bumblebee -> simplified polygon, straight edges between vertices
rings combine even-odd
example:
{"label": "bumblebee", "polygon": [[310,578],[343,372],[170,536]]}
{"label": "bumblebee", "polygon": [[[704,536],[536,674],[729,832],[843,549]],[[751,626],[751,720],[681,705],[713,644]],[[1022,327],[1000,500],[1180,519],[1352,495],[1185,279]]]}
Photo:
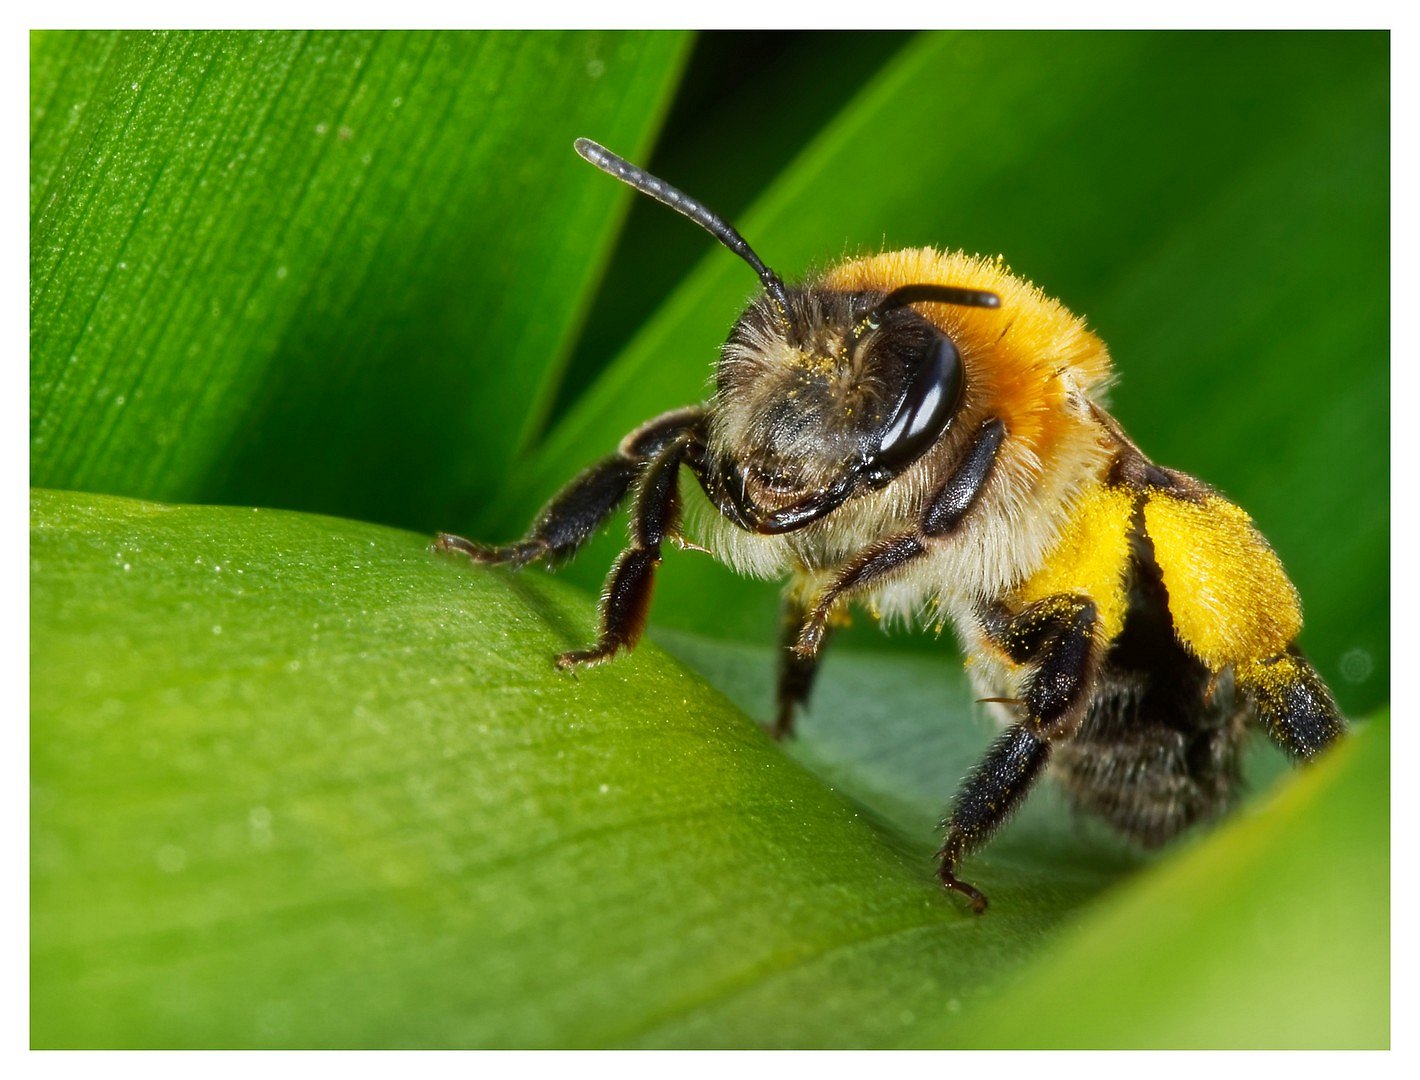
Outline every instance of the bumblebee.
{"label": "bumblebee", "polygon": [[613,565],[602,596],[596,644],[557,657],[561,669],[598,664],[635,645],[645,626],[656,568],[666,542],[681,542],[679,478],[688,469],[713,506],[697,541],[740,573],[787,581],[774,736],[787,738],[810,693],[825,644],[850,601],[869,604],[876,613],[954,625],[974,684],[1004,729],[962,783],[943,825],[939,880],[982,913],[987,897],[957,875],[962,861],[1008,819],[1049,765],[1073,802],[1141,845],[1154,847],[1225,810],[1239,789],[1241,748],[1251,720],[1294,759],[1311,759],[1344,733],[1344,723],[1326,685],[1295,644],[1302,624],[1298,593],[1247,514],[1198,480],[1150,461],[1101,404],[1112,370],[1106,347],[1075,315],[994,260],[920,247],[851,260],[792,288],[770,269],[730,225],[696,200],[585,138],[574,146],[585,160],[700,225],[751,266],[763,289],[735,323],[721,352],[710,402],[660,415],[626,436],[615,453],[584,471],[548,503],[523,539],[495,547],[440,533],[434,548],[512,567],[566,560],[631,496],[630,542]]}

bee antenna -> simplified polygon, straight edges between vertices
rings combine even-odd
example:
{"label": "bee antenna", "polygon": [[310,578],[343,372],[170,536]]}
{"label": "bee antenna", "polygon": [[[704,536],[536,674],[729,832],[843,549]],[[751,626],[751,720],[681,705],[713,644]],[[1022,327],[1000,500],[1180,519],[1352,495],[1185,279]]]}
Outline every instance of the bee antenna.
{"label": "bee antenna", "polygon": [[764,263],[743,238],[730,224],[699,201],[608,150],[593,140],[579,137],[574,143],[575,151],[589,163],[640,192],[678,212],[703,228],[752,267],[786,319],[789,312],[788,294],[782,279]]}
{"label": "bee antenna", "polygon": [[873,306],[852,330],[848,346],[851,350],[869,331],[877,329],[884,313],[917,302],[932,302],[984,308],[998,308],[1000,304],[999,296],[992,292],[953,286],[922,283],[903,286],[891,291]]}
{"label": "bee antenna", "polygon": [[1000,304],[999,296],[993,292],[936,284],[910,284],[893,290],[877,303],[869,314],[869,318],[874,320],[883,313],[906,305],[921,302],[932,302],[983,308],[998,308]]}

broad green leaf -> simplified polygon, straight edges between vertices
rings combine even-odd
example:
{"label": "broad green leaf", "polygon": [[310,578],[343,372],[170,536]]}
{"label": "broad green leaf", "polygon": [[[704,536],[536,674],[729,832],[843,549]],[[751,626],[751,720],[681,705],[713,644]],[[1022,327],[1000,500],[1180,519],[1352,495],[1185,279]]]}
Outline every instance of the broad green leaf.
{"label": "broad green leaf", "polygon": [[630,192],[589,182],[570,141],[589,132],[642,154],[668,100],[686,43],[682,34],[46,33],[31,38],[31,466],[33,483],[140,496],[284,505],[433,528],[479,502],[545,411]]}
{"label": "broad green leaf", "polygon": [[[176,508],[91,496],[40,493],[33,507],[33,1036],[38,1045],[556,1045],[666,1040],[656,1034],[747,992],[840,969],[883,973],[846,982],[810,1015],[795,994],[722,1034],[726,1042],[879,1042],[902,1025],[901,1009],[941,1007],[943,985],[964,977],[959,998],[995,979],[1003,948],[932,885],[929,832],[911,846],[884,837],[863,812],[790,763],[740,712],[650,645],[626,661],[572,679],[552,669],[551,654],[583,640],[593,620],[588,600],[535,574],[513,578],[432,557],[422,537],[341,521],[266,511]],[[1089,870],[1046,885],[1041,874],[1006,870],[981,875],[1002,891],[994,927],[1017,957],[1100,882]],[[890,1012],[869,1005],[900,994]]]}
{"label": "broad green leaf", "polygon": [[[1384,700],[1388,676],[1387,38],[1380,34],[1119,34],[1113,35],[951,34],[926,36],[898,56],[802,152],[737,224],[766,260],[790,276],[853,252],[926,243],[1004,254],[1011,265],[1083,314],[1111,345],[1120,374],[1115,411],[1156,459],[1196,473],[1247,507],[1277,548],[1304,596],[1309,621],[1302,639],[1348,708],[1361,712]],[[499,503],[474,521],[482,534],[511,535],[558,485],[649,414],[702,398],[716,350],[754,283],[747,269],[730,253],[714,249],[654,314],[630,345],[517,473]],[[736,580],[703,559],[668,565],[654,619],[667,626],[765,642],[775,627],[773,589]],[[568,572],[589,587],[600,578],[619,537],[611,537]],[[691,227],[663,212],[666,231]],[[696,176],[669,177],[695,193]]]}
{"label": "broad green leaf", "polygon": [[[1011,1010],[1005,987],[1029,1001],[1028,965],[1055,941],[1067,957],[1079,917],[1086,933],[1119,911],[1137,966],[1178,953],[1181,924],[1139,919],[1138,910],[1217,913],[1212,881],[1175,870],[1196,863],[1233,868],[1229,910],[1239,923],[1312,910],[1293,882],[1325,874],[1339,843],[1353,854],[1343,868],[1363,886],[1385,865],[1384,730],[1373,727],[1322,767],[1284,780],[1279,798],[1094,901],[1100,887],[1134,864],[1088,832],[1068,839],[1047,794],[971,869],[994,899],[990,915],[974,919],[936,889],[930,872],[934,771],[953,778],[990,733],[964,702],[958,675],[922,657],[838,655],[824,676],[860,688],[861,700],[814,711],[798,754],[815,770],[844,777],[839,794],[783,754],[741,712],[653,645],[574,679],[552,670],[551,654],[587,640],[591,601],[543,576],[467,567],[429,554],[425,537],[347,521],[264,510],[167,506],[91,495],[37,491],[31,504],[32,1040],[41,1046],[874,1045],[972,1040],[976,1016],[1016,1015],[1006,1041],[1028,1040],[1035,1017]],[[764,652],[681,638],[672,644],[705,666],[763,671]],[[1305,1018],[1310,1042],[1352,1042],[1353,1020],[1315,997]],[[854,722],[896,727],[905,767],[854,746]],[[1310,951],[1280,955],[1275,977],[1302,982],[1314,972]],[[1072,992],[1079,1008],[1118,1008],[1086,973]],[[1358,933],[1385,934],[1372,902],[1353,909]],[[936,701],[952,734],[935,738],[922,705]],[[1325,845],[1308,844],[1325,812]],[[1258,828],[1271,854],[1256,860]],[[1351,986],[1376,973],[1358,964]]]}

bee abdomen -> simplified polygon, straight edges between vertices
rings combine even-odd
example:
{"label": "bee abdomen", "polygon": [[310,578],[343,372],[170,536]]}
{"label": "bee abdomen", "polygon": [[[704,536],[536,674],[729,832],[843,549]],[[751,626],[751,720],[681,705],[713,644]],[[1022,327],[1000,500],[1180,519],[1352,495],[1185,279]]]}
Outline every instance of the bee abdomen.
{"label": "bee abdomen", "polygon": [[1244,736],[1241,722],[1187,733],[1157,722],[1135,722],[1128,731],[1102,731],[1092,735],[1087,717],[1085,730],[1055,752],[1054,770],[1075,806],[1101,818],[1129,840],[1146,847],[1158,847],[1192,826],[1215,818],[1232,806],[1241,782],[1240,751]]}

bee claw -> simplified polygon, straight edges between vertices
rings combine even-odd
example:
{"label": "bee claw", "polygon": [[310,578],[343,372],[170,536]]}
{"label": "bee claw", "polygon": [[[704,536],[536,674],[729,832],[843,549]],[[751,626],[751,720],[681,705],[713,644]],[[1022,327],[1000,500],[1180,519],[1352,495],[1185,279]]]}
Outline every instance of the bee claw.
{"label": "bee claw", "polygon": [[821,649],[826,632],[826,619],[816,614],[808,619],[802,626],[798,637],[792,648],[796,656],[803,660],[813,660]]}
{"label": "bee claw", "polygon": [[988,901],[985,895],[973,886],[956,878],[950,865],[944,861],[939,870],[938,876],[942,885],[946,890],[960,893],[968,899],[972,912],[978,915],[984,914],[988,906]]}
{"label": "bee claw", "polygon": [[598,666],[610,659],[615,652],[615,648],[594,647],[589,649],[568,651],[558,655],[555,660],[555,665],[559,670],[575,672],[578,668]]}
{"label": "bee claw", "polygon": [[476,564],[509,564],[516,570],[546,555],[549,549],[545,541],[537,540],[527,540],[503,546],[494,546],[472,541],[454,534],[439,531],[428,549],[436,553],[453,553],[465,555]]}
{"label": "bee claw", "polygon": [[687,539],[683,536],[679,534],[673,534],[670,538],[679,550],[702,553],[708,555],[714,554],[707,548]]}
{"label": "bee claw", "polygon": [[484,545],[478,544],[451,533],[438,532],[429,547],[430,552],[443,553],[457,553],[466,555],[475,561],[480,561],[480,557],[486,550]]}
{"label": "bee claw", "polygon": [[771,723],[763,723],[759,725],[764,732],[777,742],[782,742],[793,737],[793,719],[792,710],[782,710],[776,717],[775,721]]}
{"label": "bee claw", "polygon": [[968,898],[972,912],[977,915],[983,915],[989,907],[987,897],[973,886],[955,879],[943,881],[944,886],[950,891],[958,891]]}

